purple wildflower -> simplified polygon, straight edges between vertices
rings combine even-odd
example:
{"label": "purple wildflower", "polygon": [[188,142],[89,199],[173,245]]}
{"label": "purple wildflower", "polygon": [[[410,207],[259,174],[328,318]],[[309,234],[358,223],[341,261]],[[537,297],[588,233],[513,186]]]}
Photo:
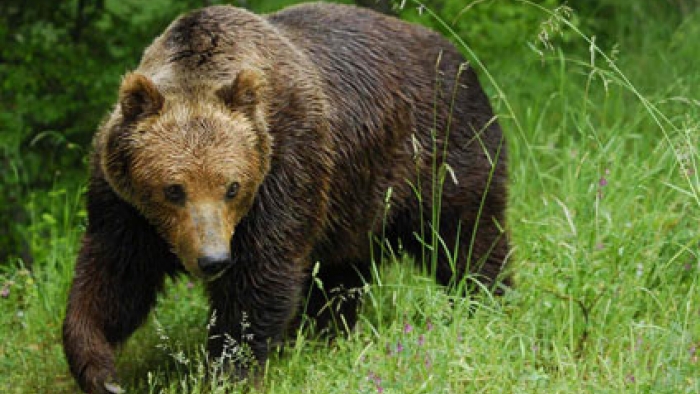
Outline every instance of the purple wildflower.
{"label": "purple wildflower", "polygon": [[404,349],[404,347],[400,341],[397,344],[396,348],[396,352],[399,353],[403,351]]}
{"label": "purple wildflower", "polygon": [[422,334],[420,334],[417,341],[418,345],[419,346],[423,346],[425,342],[425,336]]}
{"label": "purple wildflower", "polygon": [[601,177],[599,181],[599,183],[600,187],[604,187],[608,185],[608,182],[606,178],[605,177]]}
{"label": "purple wildflower", "polygon": [[381,378],[376,374],[372,371],[371,370],[368,374],[368,380],[372,381],[377,389],[377,392],[382,393],[384,390],[382,386],[381,385]]}
{"label": "purple wildflower", "polygon": [[426,325],[427,331],[431,331],[434,327],[432,322],[429,318]]}
{"label": "purple wildflower", "polygon": [[368,374],[368,380],[369,380],[376,384],[380,384],[381,382],[381,378],[376,374],[372,371],[371,370]]}
{"label": "purple wildflower", "polygon": [[0,292],[0,296],[3,298],[8,298],[10,293],[10,291],[9,286],[5,285]]}
{"label": "purple wildflower", "polygon": [[408,323],[407,322],[404,326],[403,331],[405,333],[409,333],[413,331],[413,326]]}

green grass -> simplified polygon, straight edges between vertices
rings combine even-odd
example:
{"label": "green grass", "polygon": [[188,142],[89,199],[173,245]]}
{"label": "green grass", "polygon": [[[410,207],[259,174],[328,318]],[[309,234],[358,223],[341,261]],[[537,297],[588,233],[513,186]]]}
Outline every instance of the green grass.
{"label": "green grass", "polygon": [[[700,217],[699,90],[700,15],[688,15],[680,25],[646,26],[622,38],[613,64],[598,53],[591,55],[590,44],[571,30],[564,50],[551,35],[554,48],[503,54],[499,62],[487,65],[491,84],[482,69],[482,79],[489,87],[509,141],[511,183],[508,227],[514,247],[513,264],[517,286],[500,300],[483,295],[468,299],[452,296],[407,264],[391,264],[382,268],[367,292],[360,322],[353,334],[328,344],[300,336],[268,363],[265,383],[269,393],[464,393],[468,392],[501,393],[700,393],[700,256],[698,224]],[[10,293],[0,303],[0,393],[71,393],[77,391],[63,358],[60,341],[60,326],[83,221],[79,190],[56,190],[38,195],[31,230],[35,265],[28,271],[18,261],[1,266],[0,285]],[[169,286],[148,324],[134,335],[120,353],[119,368],[126,387],[133,393],[208,393],[201,369],[208,316],[200,285],[184,279]],[[538,41],[535,36],[522,38],[522,48]]]}

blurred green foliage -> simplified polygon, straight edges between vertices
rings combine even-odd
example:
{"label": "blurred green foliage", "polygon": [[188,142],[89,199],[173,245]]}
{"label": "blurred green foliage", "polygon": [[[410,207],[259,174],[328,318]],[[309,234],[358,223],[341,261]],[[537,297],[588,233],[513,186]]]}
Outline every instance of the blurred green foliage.
{"label": "blurred green foliage", "polygon": [[13,257],[21,257],[25,264],[31,264],[30,240],[36,238],[37,224],[28,214],[27,206],[49,204],[45,194],[59,183],[74,188],[86,180],[85,161],[92,134],[114,100],[120,76],[127,70],[135,66],[144,47],[178,14],[188,9],[204,5],[202,1],[191,1],[85,0],[57,1],[27,0],[7,0],[0,3],[0,39],[5,45],[0,46],[0,200],[0,222],[8,224],[0,227],[0,262]]}
{"label": "blurred green foliage", "polygon": [[[449,37],[455,34],[463,40],[488,64],[496,63],[505,57],[512,59],[525,50],[541,50],[550,44],[541,40],[551,40],[556,46],[563,47],[568,51],[581,50],[580,46],[575,48],[572,44],[576,40],[571,31],[552,25],[551,12],[557,12],[588,35],[594,37],[598,46],[605,50],[610,50],[620,44],[634,43],[639,44],[648,38],[658,39],[657,35],[646,37],[638,36],[639,26],[653,26],[656,34],[661,29],[667,29],[666,34],[672,34],[678,26],[700,7],[700,0],[669,0],[649,1],[627,0],[426,0],[402,0],[395,3],[402,5],[401,17],[439,30]],[[437,18],[449,25],[449,32],[445,27]],[[529,46],[523,45],[523,38],[530,42]]]}
{"label": "blurred green foliage", "polygon": [[[120,76],[137,65],[142,49],[179,14],[189,9],[226,2],[206,0],[154,0],[147,2],[136,0],[4,0],[0,5],[0,96],[0,242],[0,264],[20,257],[27,266],[33,261],[30,243],[41,238],[41,227],[29,214],[28,206],[35,210],[48,202],[47,191],[58,188],[76,189],[86,181],[86,158],[93,132],[114,101]],[[535,0],[532,7],[523,7],[523,0],[428,0],[424,2],[396,0],[392,11],[404,18],[445,30],[423,11],[426,7],[436,13],[487,62],[497,62],[505,53],[512,62],[514,51],[531,50],[522,45],[522,36],[531,37],[535,43],[548,15],[535,5],[550,9],[561,6],[562,0]],[[571,2],[573,24],[585,20],[587,31],[593,31],[606,46],[614,46],[613,37],[622,37],[634,24],[655,22],[647,19],[650,14],[680,22],[682,16],[695,10],[700,0],[672,0],[648,2],[633,0],[592,0]],[[269,12],[295,2],[291,0],[238,0],[231,3],[260,12]],[[676,37],[673,44],[682,49],[682,37]],[[385,10],[388,1],[379,1],[376,7]],[[371,6],[372,0],[363,0],[362,4]],[[566,44],[566,34],[557,36]]]}

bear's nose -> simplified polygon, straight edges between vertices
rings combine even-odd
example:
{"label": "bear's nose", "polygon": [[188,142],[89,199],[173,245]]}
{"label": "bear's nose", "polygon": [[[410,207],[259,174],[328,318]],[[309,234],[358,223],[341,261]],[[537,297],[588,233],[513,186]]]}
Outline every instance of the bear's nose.
{"label": "bear's nose", "polygon": [[217,255],[208,255],[200,257],[197,260],[198,265],[201,270],[205,275],[209,276],[213,276],[221,272],[230,265],[230,258],[228,254],[219,254]]}

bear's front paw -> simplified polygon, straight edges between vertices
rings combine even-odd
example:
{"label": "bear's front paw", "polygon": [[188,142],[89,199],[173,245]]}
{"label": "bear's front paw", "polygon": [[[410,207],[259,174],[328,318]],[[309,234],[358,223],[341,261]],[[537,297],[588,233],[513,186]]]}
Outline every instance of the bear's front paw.
{"label": "bear's front paw", "polygon": [[103,386],[107,391],[108,392],[114,394],[121,394],[125,392],[123,388],[115,381],[108,381],[104,382]]}
{"label": "bear's front paw", "polygon": [[90,394],[122,394],[126,392],[119,384],[114,373],[108,370],[87,367],[83,375],[83,390]]}

